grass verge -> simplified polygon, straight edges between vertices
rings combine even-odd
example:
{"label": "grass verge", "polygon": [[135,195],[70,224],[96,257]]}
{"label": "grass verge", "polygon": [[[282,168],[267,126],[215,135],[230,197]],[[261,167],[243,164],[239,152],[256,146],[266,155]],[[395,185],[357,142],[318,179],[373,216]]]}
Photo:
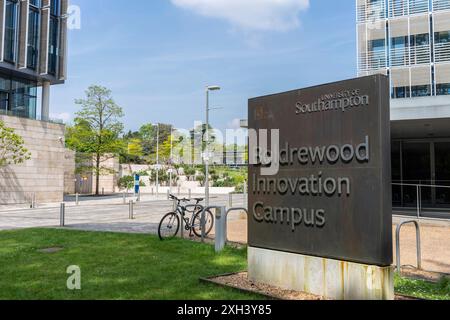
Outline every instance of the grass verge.
{"label": "grass verge", "polygon": [[[232,272],[237,272],[246,269],[246,250],[233,249],[227,248],[221,255],[215,255],[213,246],[180,240],[161,242],[154,236],[143,235],[71,231],[48,229],[30,229],[26,230],[0,232],[0,299],[82,299],[135,299],[139,300],[154,299],[254,299],[259,298],[232,290],[199,283],[199,278]],[[66,284],[69,275],[66,271],[70,265],[80,266],[82,290],[74,291],[68,290]],[[63,248],[55,253],[45,253],[40,250],[49,248]]]}
{"label": "grass verge", "polygon": [[[169,300],[244,299],[260,299],[260,296],[243,293],[230,289],[199,283],[199,278],[247,270],[246,249],[238,249],[227,247],[222,254],[215,254],[213,246],[188,241],[178,240],[162,242],[154,236],[133,234],[107,233],[49,229],[28,229],[26,230],[0,232],[0,299],[14,299],[32,300],[101,299]],[[424,281],[395,277],[396,293],[425,299],[442,300],[450,300],[450,281],[444,279],[437,284]],[[80,266],[82,290],[71,291],[67,289],[66,283],[69,276],[66,272],[67,268],[73,265]],[[44,250],[55,248],[62,250]]]}

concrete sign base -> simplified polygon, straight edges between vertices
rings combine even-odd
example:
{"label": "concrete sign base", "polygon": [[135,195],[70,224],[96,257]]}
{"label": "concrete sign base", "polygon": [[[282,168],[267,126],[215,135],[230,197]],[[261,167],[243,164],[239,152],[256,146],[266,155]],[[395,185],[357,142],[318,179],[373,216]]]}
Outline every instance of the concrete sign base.
{"label": "concrete sign base", "polygon": [[248,249],[249,268],[248,272],[250,280],[290,290],[300,291],[322,296],[326,298],[338,300],[394,300],[394,268],[373,266],[290,253],[250,247]]}

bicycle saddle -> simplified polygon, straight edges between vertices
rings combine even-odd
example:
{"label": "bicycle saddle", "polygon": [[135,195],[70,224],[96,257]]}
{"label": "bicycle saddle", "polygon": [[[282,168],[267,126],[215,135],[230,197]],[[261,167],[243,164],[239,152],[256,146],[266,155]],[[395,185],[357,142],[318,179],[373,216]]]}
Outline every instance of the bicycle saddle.
{"label": "bicycle saddle", "polygon": [[200,202],[204,201],[204,198],[193,198],[193,200]]}

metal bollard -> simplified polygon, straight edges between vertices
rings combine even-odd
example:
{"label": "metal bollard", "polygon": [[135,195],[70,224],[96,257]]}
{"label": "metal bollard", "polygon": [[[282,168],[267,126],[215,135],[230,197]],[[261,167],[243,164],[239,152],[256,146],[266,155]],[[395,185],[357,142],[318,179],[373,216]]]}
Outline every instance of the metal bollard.
{"label": "metal bollard", "polygon": [[79,195],[80,194],[76,193],[76,203],[77,207],[79,204]]}
{"label": "metal bollard", "polygon": [[188,191],[188,196],[189,194],[188,198],[191,199],[192,195],[192,192],[190,188]]}
{"label": "metal bollard", "polygon": [[36,194],[34,193],[32,193],[31,200],[31,209],[35,209],[36,207]]}
{"label": "metal bollard", "polygon": [[244,182],[243,188],[244,192],[243,190],[244,194],[243,196],[244,206],[247,201],[247,182]]}
{"label": "metal bollard", "polygon": [[234,193],[230,192],[229,195],[228,207],[231,208],[233,207],[233,194]]}
{"label": "metal bollard", "polygon": [[176,200],[173,200],[173,207],[172,208],[173,212],[175,212],[177,207],[177,203]]}
{"label": "metal bollard", "polygon": [[154,188],[151,188],[151,193],[153,197],[154,195]]}
{"label": "metal bollard", "polygon": [[[184,221],[183,217],[180,216],[180,228],[179,232],[181,240],[182,239],[184,239]],[[175,201],[174,202],[174,206],[176,206]]]}
{"label": "metal bollard", "polygon": [[129,219],[132,220],[134,219],[134,202],[131,200],[129,203]]}
{"label": "metal bollard", "polygon": [[167,200],[170,200],[170,190],[167,190]]}
{"label": "metal bollard", "polygon": [[61,203],[60,208],[60,227],[65,227],[65,203]]}
{"label": "metal bollard", "polygon": [[123,204],[126,204],[126,194],[127,193],[123,192]]}
{"label": "metal bollard", "polygon": [[104,192],[104,188],[102,188],[102,195],[106,194]]}
{"label": "metal bollard", "polygon": [[215,250],[217,253],[223,250],[224,249],[227,242],[227,221],[226,208],[224,207],[218,207],[220,208],[216,208],[216,212],[215,219],[216,217],[215,228]]}

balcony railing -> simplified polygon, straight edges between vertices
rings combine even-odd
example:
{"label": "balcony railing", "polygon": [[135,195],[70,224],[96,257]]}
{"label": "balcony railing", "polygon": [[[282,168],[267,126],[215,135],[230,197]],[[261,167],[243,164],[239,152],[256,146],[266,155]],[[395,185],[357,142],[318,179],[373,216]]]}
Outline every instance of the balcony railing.
{"label": "balcony railing", "polygon": [[390,50],[390,62],[391,66],[395,67],[398,66],[405,66],[409,65],[410,61],[410,59],[409,48],[394,48]]}
{"label": "balcony railing", "polygon": [[357,21],[360,23],[365,23],[367,22],[381,20],[386,18],[386,12],[385,1],[381,0],[373,3],[368,3],[363,5],[359,5],[357,8]]}
{"label": "balcony railing", "polygon": [[450,10],[450,0],[433,0],[433,10],[435,11],[446,10]]}
{"label": "balcony railing", "polygon": [[382,69],[387,67],[387,63],[386,54],[383,50],[379,52],[372,52],[361,54],[359,58],[359,71],[366,71]]}
{"label": "balcony railing", "polygon": [[450,62],[450,43],[437,43],[439,44],[435,44],[435,62]]}
{"label": "balcony railing", "polygon": [[410,0],[409,3],[409,14],[414,14],[425,13],[429,12],[429,0]]}
{"label": "balcony railing", "polygon": [[410,53],[411,51],[410,58],[410,65],[429,64],[431,61],[431,54],[430,45],[423,45],[421,46],[414,46],[410,48]]}
{"label": "balcony railing", "polygon": [[389,3],[389,17],[396,17],[406,15],[408,15],[408,0],[390,0]]}

